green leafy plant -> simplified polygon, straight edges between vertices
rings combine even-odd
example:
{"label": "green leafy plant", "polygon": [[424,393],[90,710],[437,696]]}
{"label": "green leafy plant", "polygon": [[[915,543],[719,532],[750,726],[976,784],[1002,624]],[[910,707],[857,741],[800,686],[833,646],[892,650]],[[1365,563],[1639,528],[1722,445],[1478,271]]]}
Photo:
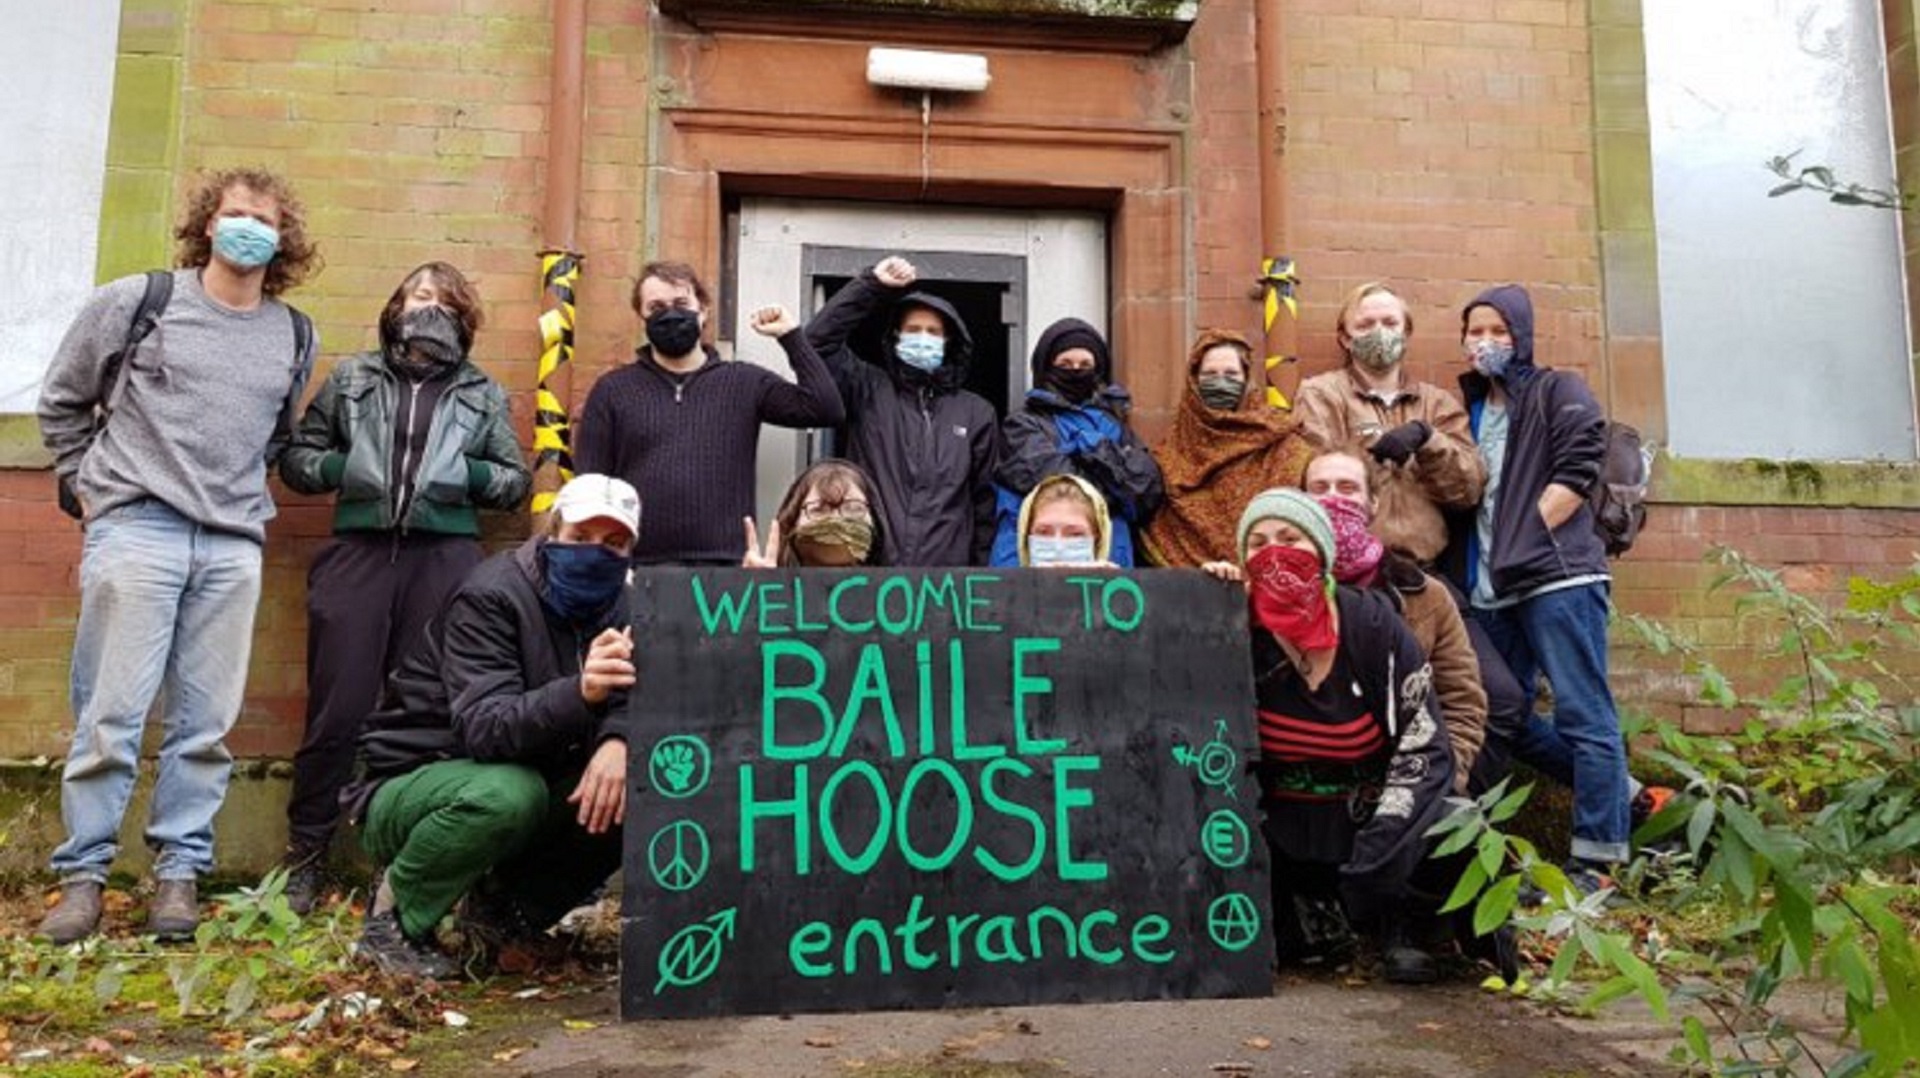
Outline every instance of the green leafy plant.
{"label": "green leafy plant", "polygon": [[1803,190],[1826,194],[1831,202],[1841,205],[1869,207],[1904,211],[1912,205],[1914,194],[1897,189],[1880,189],[1838,179],[1832,169],[1824,165],[1796,166],[1794,159],[1803,151],[1798,150],[1769,159],[1765,164],[1766,168],[1784,181],[1768,191],[1770,197],[1777,197]]}
{"label": "green leafy plant", "polygon": [[[1538,994],[1589,1008],[1635,994],[1662,1018],[1677,1017],[1676,1061],[1715,1074],[1899,1075],[1920,1070],[1920,969],[1913,940],[1920,903],[1920,749],[1920,712],[1888,658],[1898,649],[1912,650],[1920,617],[1920,568],[1889,584],[1855,578],[1837,608],[1795,591],[1784,575],[1721,548],[1708,555],[1721,569],[1712,589],[1731,595],[1740,624],[1761,623],[1763,669],[1782,671],[1773,685],[1747,689],[1682,634],[1644,618],[1623,619],[1656,660],[1674,661],[1696,681],[1702,702],[1749,716],[1735,734],[1702,737],[1665,722],[1644,726],[1656,745],[1643,757],[1685,784],[1685,792],[1637,833],[1643,848],[1664,838],[1668,849],[1643,854],[1619,873],[1619,892],[1583,898],[1558,885],[1531,845],[1498,832],[1527,792],[1494,791],[1441,823],[1442,852],[1476,852],[1449,902],[1452,909],[1474,904],[1476,929],[1487,930],[1515,912],[1525,882],[1545,893],[1539,907],[1514,919],[1556,951]],[[1840,990],[1845,1000],[1843,1055],[1812,1043],[1779,1006],[1783,986],[1809,979]]]}

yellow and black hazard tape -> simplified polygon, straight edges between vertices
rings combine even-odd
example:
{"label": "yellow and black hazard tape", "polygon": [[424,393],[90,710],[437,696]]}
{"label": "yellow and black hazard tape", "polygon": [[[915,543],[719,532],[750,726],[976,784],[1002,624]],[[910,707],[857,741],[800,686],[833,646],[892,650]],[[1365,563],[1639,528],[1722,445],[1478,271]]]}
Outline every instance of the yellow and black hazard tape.
{"label": "yellow and black hazard tape", "polygon": [[[542,354],[539,360],[536,389],[534,443],[536,472],[550,464],[557,466],[560,486],[574,477],[570,448],[570,419],[567,405],[551,390],[551,378],[574,357],[575,291],[584,257],[574,252],[542,251],[543,289],[552,296],[556,304],[541,315]],[[535,514],[546,512],[555,497],[554,490],[535,493],[531,508]]]}

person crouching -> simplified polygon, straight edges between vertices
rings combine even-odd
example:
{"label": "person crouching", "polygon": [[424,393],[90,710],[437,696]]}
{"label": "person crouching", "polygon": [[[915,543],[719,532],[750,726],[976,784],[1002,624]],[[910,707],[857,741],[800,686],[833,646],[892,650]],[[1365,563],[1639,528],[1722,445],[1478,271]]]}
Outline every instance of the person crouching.
{"label": "person crouching", "polygon": [[362,846],[385,871],[356,950],[357,956],[392,974],[445,979],[459,968],[434,942],[434,927],[466,897],[464,919],[495,939],[538,933],[593,895],[620,866],[628,755],[626,695],[636,681],[625,586],[642,506],[632,485],[591,473],[571,479],[556,496],[546,532],[481,564],[463,583],[435,624],[397,670],[360,740],[363,778],[342,795],[348,816],[361,824]]}

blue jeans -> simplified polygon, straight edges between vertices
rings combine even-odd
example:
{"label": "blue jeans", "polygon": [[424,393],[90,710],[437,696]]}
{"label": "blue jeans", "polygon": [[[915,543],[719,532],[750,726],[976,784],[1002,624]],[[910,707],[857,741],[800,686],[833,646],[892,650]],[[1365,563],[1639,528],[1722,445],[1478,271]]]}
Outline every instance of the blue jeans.
{"label": "blue jeans", "polygon": [[[1572,855],[1579,859],[1603,863],[1623,862],[1629,857],[1629,785],[1626,756],[1618,716],[1607,679],[1608,659],[1606,632],[1609,609],[1607,585],[1598,582],[1545,593],[1504,609],[1473,611],[1530,700],[1525,722],[1514,740],[1513,754],[1551,776],[1570,776],[1573,793]],[[1539,673],[1544,672],[1555,696],[1552,721],[1534,713],[1531,704]]]}
{"label": "blue jeans", "polygon": [[72,663],[71,702],[77,725],[63,774],[62,809],[67,838],[52,855],[51,868],[64,881],[104,881],[118,850],[118,834],[133,790],[145,721],[157,693],[162,696],[163,724],[156,781],[145,838],[155,855],[153,874],[157,879],[192,879],[212,868],[213,821],[226,793],[232,760],[223,740],[241,711],[261,575],[261,546],[249,538],[202,528],[159,501],[149,499],[114,508],[86,526],[81,567],[81,603]]}

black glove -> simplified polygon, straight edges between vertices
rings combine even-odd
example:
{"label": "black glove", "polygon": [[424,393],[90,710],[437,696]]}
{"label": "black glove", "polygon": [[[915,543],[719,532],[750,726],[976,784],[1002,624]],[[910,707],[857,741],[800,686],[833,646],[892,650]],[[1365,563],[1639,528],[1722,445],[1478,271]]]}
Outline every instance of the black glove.
{"label": "black glove", "polygon": [[1431,427],[1423,421],[1415,420],[1388,431],[1380,436],[1368,449],[1373,457],[1382,463],[1403,464],[1431,437]]}

